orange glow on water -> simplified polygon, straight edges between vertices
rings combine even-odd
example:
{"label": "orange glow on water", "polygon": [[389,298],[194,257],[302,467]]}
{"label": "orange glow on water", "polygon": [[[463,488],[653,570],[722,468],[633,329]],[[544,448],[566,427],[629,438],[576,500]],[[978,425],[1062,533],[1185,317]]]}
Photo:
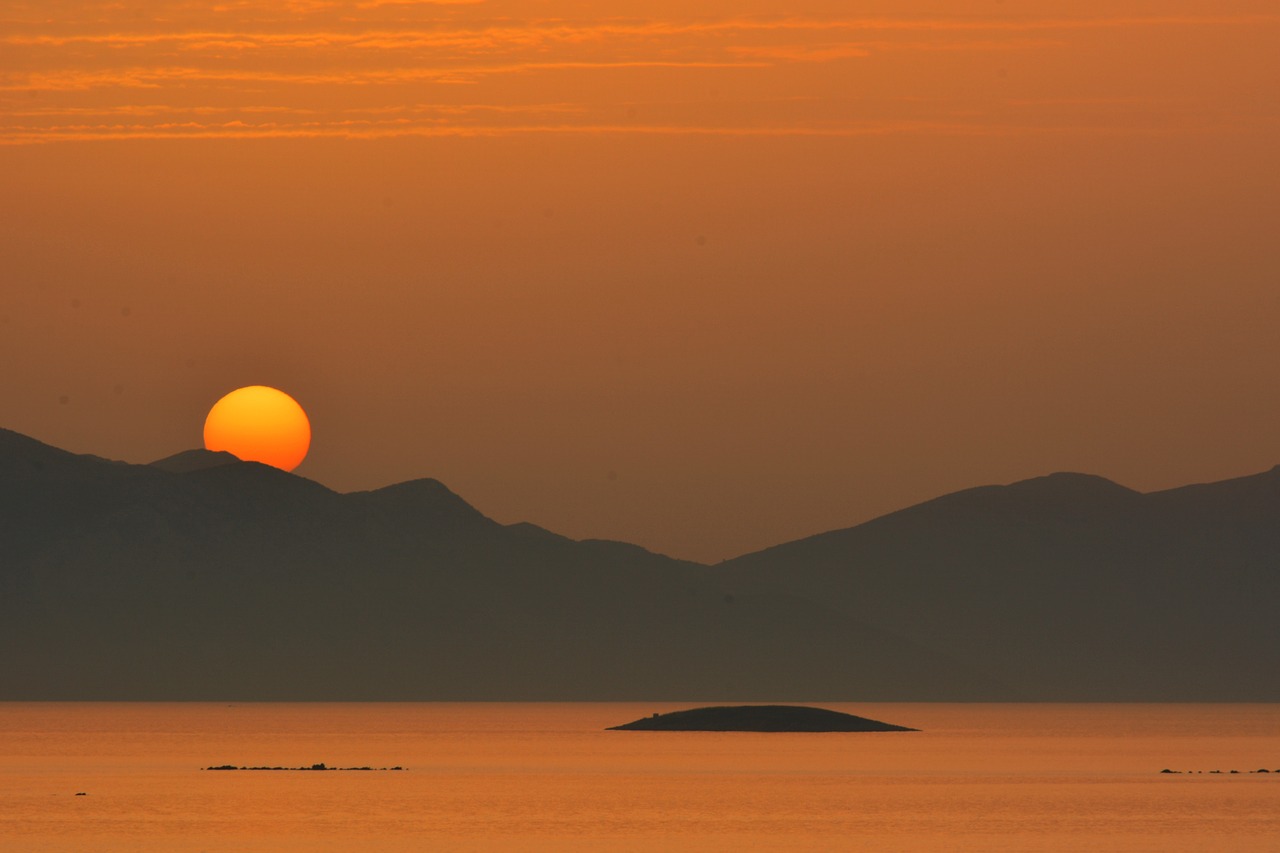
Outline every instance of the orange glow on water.
{"label": "orange glow on water", "polygon": [[[688,706],[653,703],[8,703],[0,703],[0,834],[9,849],[147,853],[232,849],[254,853],[357,849],[371,853],[422,849],[539,852],[760,850],[789,853],[848,849],[972,853],[1003,849],[1064,853],[1093,849],[1131,853],[1223,849],[1274,852],[1280,831],[1276,775],[1244,772],[1276,754],[1275,705],[947,705],[839,705],[839,709],[923,728],[907,734],[661,733],[607,732],[604,727],[653,712]],[[307,766],[321,760],[332,766],[403,765],[407,772],[206,773],[198,768],[223,763]],[[1180,770],[1240,767],[1241,774],[1160,775],[1169,764]]]}
{"label": "orange glow on water", "polygon": [[297,467],[307,455],[311,438],[310,423],[302,407],[286,393],[266,386],[251,386],[238,389],[222,397],[210,410],[204,426],[204,441],[206,449],[213,451],[228,451],[245,461],[257,461],[288,471]]}

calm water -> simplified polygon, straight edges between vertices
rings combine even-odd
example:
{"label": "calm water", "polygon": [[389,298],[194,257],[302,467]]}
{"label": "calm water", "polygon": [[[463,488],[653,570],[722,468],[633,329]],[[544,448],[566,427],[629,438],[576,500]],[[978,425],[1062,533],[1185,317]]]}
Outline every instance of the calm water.
{"label": "calm water", "polygon": [[[1280,850],[1280,774],[1249,774],[1252,769],[1280,770],[1280,707],[1276,705],[998,705],[866,704],[829,706],[925,730],[919,733],[845,734],[650,733],[601,731],[605,727],[682,704],[27,704],[0,704],[0,851],[573,850],[1068,850],[1075,851]],[[318,761],[333,766],[406,766],[406,772],[208,772],[199,768],[219,764],[310,765]],[[1161,768],[1239,771],[1241,775],[1159,775]]]}

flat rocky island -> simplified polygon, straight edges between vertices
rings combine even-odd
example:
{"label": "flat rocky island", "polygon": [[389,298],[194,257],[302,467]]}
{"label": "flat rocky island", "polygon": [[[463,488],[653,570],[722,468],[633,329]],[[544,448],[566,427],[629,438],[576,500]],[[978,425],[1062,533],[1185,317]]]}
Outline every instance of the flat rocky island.
{"label": "flat rocky island", "polygon": [[868,732],[913,731],[918,730],[827,709],[804,706],[774,705],[748,705],[706,707],[653,715],[622,725],[608,728],[612,730],[659,731],[822,732]]}

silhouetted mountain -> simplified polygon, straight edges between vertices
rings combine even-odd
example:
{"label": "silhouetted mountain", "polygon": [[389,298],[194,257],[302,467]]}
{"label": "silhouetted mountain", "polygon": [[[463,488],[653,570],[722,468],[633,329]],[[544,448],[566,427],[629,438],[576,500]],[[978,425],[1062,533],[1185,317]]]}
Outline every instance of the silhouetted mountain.
{"label": "silhouetted mountain", "polygon": [[844,530],[823,534],[732,560],[716,567],[723,583],[756,594],[790,594],[821,601],[848,616],[982,665],[998,679],[1040,700],[1274,700],[1280,697],[1280,623],[1272,611],[1280,589],[1280,468],[1264,475],[1143,495],[1097,477],[1060,473],[1001,487],[983,487],[959,492]]}
{"label": "silhouetted mountain", "polygon": [[879,629],[865,627],[804,598],[787,595],[728,595],[707,567],[678,561],[624,543],[576,542],[529,525],[498,525],[434,480],[419,480],[369,492],[338,494],[305,479],[256,463],[203,464],[215,460],[198,450],[150,465],[128,465],[76,456],[0,430],[0,555],[0,699],[671,699],[866,698],[998,695],[1001,688],[976,670]]}
{"label": "silhouetted mountain", "polygon": [[368,492],[342,494],[274,468],[196,451],[144,466],[71,454],[0,429],[0,699],[611,699],[744,701],[995,700],[1280,700],[1280,623],[1270,611],[1280,592],[1280,468],[1253,477],[1144,495],[1097,477],[1064,474],[962,491],[854,527],[793,542],[710,567],[668,558],[625,543],[571,540],[529,524],[498,525],[435,480],[418,480]]}
{"label": "silhouetted mountain", "polygon": [[151,466],[173,473],[184,473],[232,464],[241,461],[237,456],[225,451],[211,451],[204,449],[192,449],[150,463]]}

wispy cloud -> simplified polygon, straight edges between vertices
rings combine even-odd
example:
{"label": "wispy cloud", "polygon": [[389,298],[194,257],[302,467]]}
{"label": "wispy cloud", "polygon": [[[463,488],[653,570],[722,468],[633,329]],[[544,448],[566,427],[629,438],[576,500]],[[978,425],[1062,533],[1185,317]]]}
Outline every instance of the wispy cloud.
{"label": "wispy cloud", "polygon": [[[1042,132],[1052,125],[1029,116],[1056,97],[1082,127],[1104,126],[1120,112],[1102,107],[1102,91],[1045,91],[1043,99],[955,92],[942,58],[946,53],[1072,55],[1095,49],[1090,33],[1280,29],[1280,14],[1038,17],[826,17],[800,14],[780,17],[551,18],[555,3],[532,5],[544,18],[520,20],[480,0],[290,0],[287,16],[276,0],[228,0],[215,6],[170,0],[153,19],[122,25],[122,11],[67,2],[67,15],[51,16],[35,3],[16,2],[0,44],[0,141],[11,143],[132,138],[297,136],[488,135],[503,133],[663,133],[759,135],[863,135],[874,133]],[[886,57],[919,54],[921,61],[898,87],[869,92],[865,80],[840,76]],[[1177,111],[1134,96],[1137,113],[1125,126],[1174,125]],[[648,121],[613,123],[625,108],[647,102]],[[521,116],[551,116],[550,103],[560,103],[562,122],[528,123]],[[689,91],[708,93],[697,108],[686,103]]]}
{"label": "wispy cloud", "polygon": [[[1105,125],[1006,125],[977,122],[877,122],[835,127],[775,126],[753,127],[626,124],[417,124],[405,119],[383,121],[350,119],[330,122],[248,122],[238,119],[224,122],[86,123],[65,125],[55,128],[14,126],[0,140],[0,146],[59,142],[158,139],[333,139],[370,140],[415,137],[494,137],[528,135],[579,135],[596,136],[619,135],[852,138],[877,136],[912,135],[971,137],[1052,136],[1159,136],[1168,132],[1168,127],[1139,125],[1122,128]],[[1243,128],[1226,125],[1198,128],[1201,133],[1244,132]]]}
{"label": "wispy cloud", "polygon": [[750,46],[733,46],[726,49],[731,55],[788,62],[829,62],[840,59],[869,56],[870,52],[867,47],[857,44],[793,44]]}
{"label": "wispy cloud", "polygon": [[553,70],[664,69],[734,69],[767,67],[768,63],[757,61],[620,60],[616,61],[542,61],[487,65],[394,68],[330,71],[282,71],[225,68],[205,68],[193,66],[139,67],[97,71],[64,70],[34,73],[19,81],[9,80],[0,84],[0,91],[82,91],[92,89],[162,88],[181,83],[287,84],[293,86],[365,86],[398,85],[443,80],[462,76],[473,77]]}
{"label": "wispy cloud", "polygon": [[[507,121],[469,121],[485,113],[498,117],[517,114],[499,105],[467,111],[443,111],[432,119],[410,117],[317,119],[314,112],[294,109],[272,111],[272,122],[251,119],[260,110],[240,110],[241,118],[214,121],[202,120],[213,114],[232,114],[207,108],[181,109],[158,112],[120,110],[113,114],[19,113],[0,130],[0,146],[50,143],[144,139],[271,139],[323,138],[372,140],[405,137],[487,137],[533,135],[637,135],[751,137],[808,137],[847,138],[899,135],[994,137],[1062,135],[1075,136],[1119,135],[1144,136],[1168,134],[1168,124],[1110,124],[1000,123],[976,117],[968,121],[904,121],[884,120],[842,125],[779,124],[775,125],[600,123],[574,120],[535,124]],[[1199,125],[1186,131],[1204,133],[1247,133],[1250,129],[1226,122],[1212,126]]]}
{"label": "wispy cloud", "polygon": [[[918,32],[945,33],[1019,32],[1175,27],[1274,25],[1280,23],[1280,12],[1240,15],[1184,15],[1009,19],[937,18],[733,18],[717,20],[663,20],[629,21],[612,19],[592,22],[534,21],[519,25],[506,24],[424,30],[409,28],[396,30],[351,28],[347,30],[267,31],[239,30],[131,31],[11,34],[0,38],[0,44],[65,47],[78,44],[123,47],[163,44],[202,44],[222,42],[299,47],[365,47],[381,49],[453,45],[469,46],[592,42],[642,37],[703,36],[730,33],[834,33]],[[468,4],[479,0],[456,0]]]}

